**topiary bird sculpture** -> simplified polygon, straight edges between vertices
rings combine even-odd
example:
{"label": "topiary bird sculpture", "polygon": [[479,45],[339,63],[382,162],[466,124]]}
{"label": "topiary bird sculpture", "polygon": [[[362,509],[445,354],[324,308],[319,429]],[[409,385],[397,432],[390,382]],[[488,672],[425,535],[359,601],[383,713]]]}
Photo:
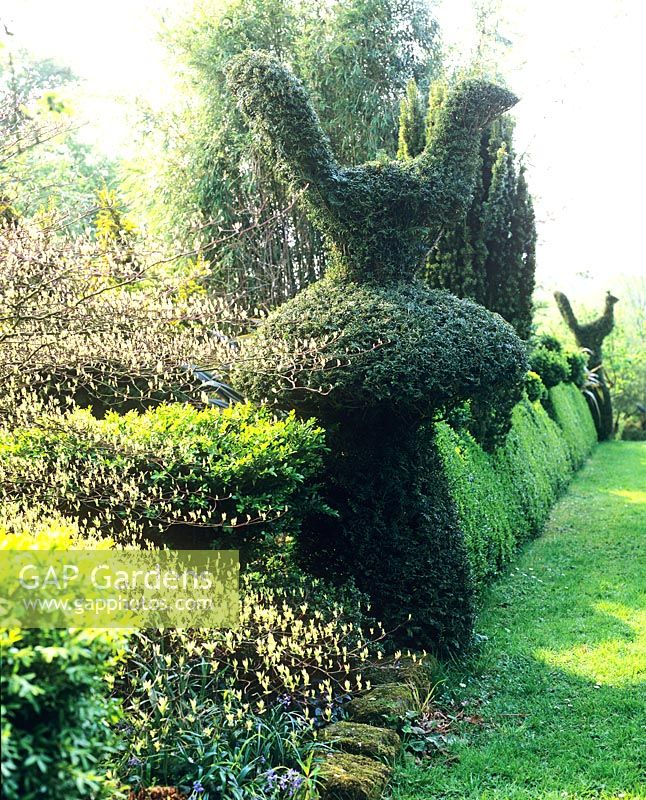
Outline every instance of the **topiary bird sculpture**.
{"label": "topiary bird sculpture", "polygon": [[300,193],[310,218],[322,233],[331,261],[326,276],[271,313],[244,345],[234,371],[234,383],[253,400],[269,399],[279,407],[317,416],[326,426],[331,453],[327,464],[325,499],[339,515],[311,517],[299,541],[300,557],[311,570],[354,577],[359,587],[371,595],[376,613],[416,646],[458,647],[470,637],[473,612],[473,594],[467,552],[434,441],[433,418],[469,400],[485,442],[492,444],[505,434],[527,367],[525,347],[507,322],[476,304],[429,288],[415,278],[429,242],[468,204],[476,174],[481,129],[516,102],[512,93],[483,81],[462,82],[446,100],[426,150],[407,162],[390,160],[343,168],[337,164],[303,84],[274,57],[261,51],[237,55],[230,67],[229,84],[262,149],[272,157],[280,174]]}
{"label": "topiary bird sculpture", "polygon": [[268,53],[254,52],[240,55],[231,64],[229,79],[242,111],[270,148],[283,174],[296,189],[303,190],[313,221],[324,235],[332,257],[332,274],[347,279],[380,283],[412,277],[424,258],[424,241],[433,241],[446,223],[466,207],[470,199],[477,168],[481,132],[490,122],[518,101],[508,90],[480,80],[465,81],[450,95],[433,130],[431,141],[419,156],[406,162],[394,160],[344,168],[337,163],[304,86],[285,66]]}
{"label": "topiary bird sculpture", "polygon": [[[574,336],[578,346],[589,351],[589,368],[596,373],[599,383],[586,393],[597,430],[598,437],[601,441],[611,438],[614,432],[614,424],[611,397],[607,379],[603,367],[602,345],[605,338],[609,336],[614,326],[614,306],[619,300],[608,291],[606,295],[603,314],[588,323],[580,323],[574,313],[568,298],[564,293],[557,291],[554,296],[561,315]],[[596,397],[590,404],[590,391]]]}

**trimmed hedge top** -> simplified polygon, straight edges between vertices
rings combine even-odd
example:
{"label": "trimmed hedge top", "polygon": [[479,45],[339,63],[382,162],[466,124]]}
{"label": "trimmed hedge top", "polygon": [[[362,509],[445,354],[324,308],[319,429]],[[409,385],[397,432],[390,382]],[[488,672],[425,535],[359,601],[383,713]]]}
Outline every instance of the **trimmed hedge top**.
{"label": "trimmed hedge top", "polygon": [[444,469],[457,510],[460,526],[464,533],[471,572],[478,592],[512,559],[518,545],[539,533],[553,504],[573,473],[588,455],[596,441],[594,424],[585,400],[580,391],[573,384],[560,384],[550,390],[548,404],[553,418],[540,403],[525,400],[514,409],[512,428],[503,447],[490,454],[484,452],[467,431],[456,431],[445,422],[437,423],[437,441]]}
{"label": "trimmed hedge top", "polygon": [[[277,531],[296,533],[302,513],[320,507],[312,481],[320,471],[325,450],[323,431],[312,421],[298,421],[293,414],[279,420],[267,409],[241,404],[226,410],[197,410],[186,404],[161,405],[144,413],[130,412],[123,416],[110,412],[104,420],[96,420],[89,411],[79,410],[50,423],[45,419],[40,427],[0,433],[0,486],[5,497],[26,505],[32,504],[96,521],[104,533],[134,520],[147,535],[176,524],[193,527],[193,534],[213,544],[239,545]],[[184,530],[184,540],[191,539]]]}
{"label": "trimmed hedge top", "polygon": [[244,358],[235,366],[234,383],[252,398],[268,398],[284,408],[296,408],[302,415],[317,414],[323,422],[358,408],[371,409],[387,403],[392,411],[420,420],[429,418],[437,409],[450,408],[469,398],[478,397],[478,412],[487,416],[498,434],[506,431],[512,407],[520,399],[526,366],[525,348],[506,321],[469,300],[459,300],[447,292],[429,289],[420,282],[382,287],[351,283],[342,286],[326,278],[305,290],[271,314],[256,336],[245,343]]}

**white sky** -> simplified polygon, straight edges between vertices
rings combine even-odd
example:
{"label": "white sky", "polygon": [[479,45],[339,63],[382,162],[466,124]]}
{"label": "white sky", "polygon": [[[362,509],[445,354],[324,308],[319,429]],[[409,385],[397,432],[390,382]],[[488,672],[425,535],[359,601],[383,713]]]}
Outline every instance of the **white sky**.
{"label": "white sky", "polygon": [[[535,198],[539,228],[539,276],[545,289],[585,290],[594,287],[599,298],[612,286],[614,274],[646,274],[646,258],[641,238],[646,227],[644,197],[646,182],[646,153],[644,147],[644,101],[646,0],[502,0],[503,32],[514,44],[503,70],[522,102],[516,107],[518,150],[526,152],[530,185]],[[39,57],[53,57],[84,78],[95,126],[89,134],[109,151],[128,137],[122,112],[115,107],[114,96],[141,97],[156,106],[169,97],[173,71],[165,61],[164,48],[156,40],[158,20],[166,3],[150,0],[3,0],[0,19],[13,33],[12,44],[23,46]],[[473,43],[473,21],[469,0],[441,0],[438,13],[444,36],[459,52],[466,52]],[[604,280],[601,284],[580,278],[583,272]]]}

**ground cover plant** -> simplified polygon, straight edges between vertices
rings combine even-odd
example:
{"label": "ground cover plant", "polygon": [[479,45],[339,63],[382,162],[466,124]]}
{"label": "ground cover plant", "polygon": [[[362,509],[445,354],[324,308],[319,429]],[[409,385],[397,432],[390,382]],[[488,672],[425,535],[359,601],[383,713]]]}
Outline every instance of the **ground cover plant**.
{"label": "ground cover plant", "polygon": [[646,465],[646,449],[643,443],[609,443],[600,446],[572,483],[567,495],[554,508],[543,536],[525,548],[516,565],[489,590],[477,626],[481,644],[470,659],[447,665],[443,683],[437,689],[438,696],[443,693],[450,713],[450,698],[468,702],[465,715],[471,719],[451,726],[452,741],[442,747],[443,754],[422,765],[410,760],[401,766],[393,795],[398,800],[419,800],[430,797],[476,800],[554,800],[565,797],[571,800],[641,800],[646,794],[645,708],[643,698],[646,679],[646,599],[643,580],[646,508],[642,477]]}
{"label": "ground cover plant", "polygon": [[366,615],[364,601],[356,592],[334,590],[302,574],[281,588],[269,588],[266,578],[248,576],[242,581],[240,625],[227,631],[200,630],[140,631],[132,636],[121,668],[117,674],[117,693],[124,698],[124,753],[118,773],[133,787],[169,784],[187,788],[197,781],[204,787],[204,798],[279,796],[281,784],[287,797],[304,798],[314,794],[318,764],[329,748],[314,739],[314,732],[326,723],[342,717],[344,705],[352,695],[371,686],[360,671],[381,656],[385,632]]}

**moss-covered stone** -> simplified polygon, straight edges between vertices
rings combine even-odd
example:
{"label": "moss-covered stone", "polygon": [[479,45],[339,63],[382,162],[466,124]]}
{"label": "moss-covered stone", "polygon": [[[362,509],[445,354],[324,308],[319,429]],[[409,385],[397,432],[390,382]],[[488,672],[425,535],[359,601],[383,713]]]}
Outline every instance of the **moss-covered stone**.
{"label": "moss-covered stone", "polygon": [[364,695],[350,701],[347,706],[348,714],[353,721],[378,726],[386,724],[392,724],[396,718],[415,708],[417,704],[414,689],[407,684],[395,683],[390,683],[377,686]]}
{"label": "moss-covered stone", "polygon": [[343,721],[331,725],[321,730],[318,736],[320,741],[330,744],[336,749],[348,753],[370,757],[383,761],[390,762],[394,761],[401,747],[401,741],[399,735],[394,731],[388,729],[360,723]]}
{"label": "moss-covered stone", "polygon": [[426,693],[430,690],[440,665],[433,656],[426,656],[423,660],[419,659],[414,661],[411,657],[403,657],[397,660],[385,660],[361,669],[361,673],[364,681],[369,681],[372,686],[379,686],[384,684],[397,683],[409,684],[416,687],[422,693]]}
{"label": "moss-covered stone", "polygon": [[379,800],[390,776],[391,771],[389,767],[380,762],[364,756],[340,752],[336,752],[329,755],[320,768],[319,775],[321,800]]}

